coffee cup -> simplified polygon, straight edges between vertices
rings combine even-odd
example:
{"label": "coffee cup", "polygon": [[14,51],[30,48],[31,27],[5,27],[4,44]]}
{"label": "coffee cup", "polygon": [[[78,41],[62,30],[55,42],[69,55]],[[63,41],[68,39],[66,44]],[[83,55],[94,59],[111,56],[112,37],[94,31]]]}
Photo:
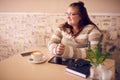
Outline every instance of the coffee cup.
{"label": "coffee cup", "polygon": [[31,58],[35,61],[39,61],[43,59],[43,53],[40,52],[40,51],[36,51],[31,54]]}

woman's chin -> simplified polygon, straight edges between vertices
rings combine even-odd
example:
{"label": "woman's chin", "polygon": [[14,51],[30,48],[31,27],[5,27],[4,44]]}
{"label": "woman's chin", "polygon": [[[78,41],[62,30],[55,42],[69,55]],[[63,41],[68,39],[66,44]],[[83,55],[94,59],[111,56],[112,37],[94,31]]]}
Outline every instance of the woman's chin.
{"label": "woman's chin", "polygon": [[72,25],[72,23],[70,22],[67,23],[70,25]]}

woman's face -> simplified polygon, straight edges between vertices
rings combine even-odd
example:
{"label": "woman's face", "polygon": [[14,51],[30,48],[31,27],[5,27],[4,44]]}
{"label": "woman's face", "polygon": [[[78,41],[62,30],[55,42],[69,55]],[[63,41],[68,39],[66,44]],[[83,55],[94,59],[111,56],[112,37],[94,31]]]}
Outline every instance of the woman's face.
{"label": "woman's face", "polygon": [[74,26],[78,26],[78,22],[82,19],[81,18],[79,14],[78,9],[75,7],[69,7],[66,14],[67,14],[67,21],[69,25]]}

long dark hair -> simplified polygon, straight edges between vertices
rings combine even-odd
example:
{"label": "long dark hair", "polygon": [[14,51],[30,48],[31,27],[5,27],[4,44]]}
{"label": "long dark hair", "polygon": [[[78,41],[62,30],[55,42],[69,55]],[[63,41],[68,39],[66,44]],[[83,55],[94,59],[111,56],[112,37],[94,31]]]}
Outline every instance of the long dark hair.
{"label": "long dark hair", "polygon": [[[87,12],[86,8],[84,7],[84,3],[80,1],[79,2],[75,2],[69,5],[69,7],[73,7],[77,8],[79,12],[78,13],[81,18],[81,19],[78,24],[79,30],[82,31],[85,26],[89,24],[91,24],[98,28],[90,19]],[[66,22],[62,25],[63,29],[63,31],[66,27],[71,29],[72,32],[72,26],[70,25]]]}

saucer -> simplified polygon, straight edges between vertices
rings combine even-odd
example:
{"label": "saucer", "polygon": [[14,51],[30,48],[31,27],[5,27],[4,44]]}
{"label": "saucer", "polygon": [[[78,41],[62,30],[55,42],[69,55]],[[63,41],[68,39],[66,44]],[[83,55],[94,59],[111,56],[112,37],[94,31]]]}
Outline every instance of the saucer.
{"label": "saucer", "polygon": [[46,61],[46,57],[44,55],[42,59],[43,60],[37,61],[36,61],[31,58],[30,57],[28,61],[31,63],[42,63]]}

